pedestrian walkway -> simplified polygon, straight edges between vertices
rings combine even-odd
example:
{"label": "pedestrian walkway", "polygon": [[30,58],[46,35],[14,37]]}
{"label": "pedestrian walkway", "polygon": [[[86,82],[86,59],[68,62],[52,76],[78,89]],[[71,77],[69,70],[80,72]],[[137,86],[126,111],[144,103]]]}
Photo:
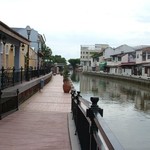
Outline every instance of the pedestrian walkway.
{"label": "pedestrian walkway", "polygon": [[71,109],[71,95],[64,93],[62,88],[63,82],[62,76],[57,75],[52,77],[51,81],[42,89],[30,98],[20,106],[18,111],[6,117],[0,121],[0,150],[70,150],[72,149],[69,131],[70,129],[68,122],[69,116]]}

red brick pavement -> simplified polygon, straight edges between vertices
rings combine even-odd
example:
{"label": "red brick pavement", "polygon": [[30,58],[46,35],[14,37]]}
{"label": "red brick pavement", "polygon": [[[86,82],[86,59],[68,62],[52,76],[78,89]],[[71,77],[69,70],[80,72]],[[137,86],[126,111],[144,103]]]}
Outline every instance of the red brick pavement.
{"label": "red brick pavement", "polygon": [[70,94],[63,93],[62,84],[63,84],[62,77],[63,76],[57,75],[52,77],[52,80],[39,92],[34,95],[21,105],[18,111],[6,117],[0,121],[0,150],[71,150],[68,128],[68,113],[72,110],[70,109],[71,101]]}

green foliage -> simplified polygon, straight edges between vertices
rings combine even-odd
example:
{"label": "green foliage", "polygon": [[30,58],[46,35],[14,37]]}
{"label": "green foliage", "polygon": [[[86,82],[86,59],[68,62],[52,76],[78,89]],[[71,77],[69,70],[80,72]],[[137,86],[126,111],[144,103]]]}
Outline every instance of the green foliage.
{"label": "green foliage", "polygon": [[43,49],[42,50],[44,61],[46,60],[50,60],[52,53],[52,51],[48,46],[44,45],[42,47]]}
{"label": "green foliage", "polygon": [[54,55],[56,56],[52,56],[51,58],[53,61],[53,63],[62,63],[66,64],[66,60],[63,56],[62,58],[61,55]]}
{"label": "green foliage", "polygon": [[80,64],[80,59],[69,59],[68,61],[71,65],[73,68],[74,69],[75,69],[77,64]]}
{"label": "green foliage", "polygon": [[102,51],[101,53],[95,52],[93,52],[91,56],[93,58],[98,58],[103,55]]}
{"label": "green foliage", "polygon": [[64,66],[63,74],[63,78],[66,79],[69,77],[69,70],[67,65]]}

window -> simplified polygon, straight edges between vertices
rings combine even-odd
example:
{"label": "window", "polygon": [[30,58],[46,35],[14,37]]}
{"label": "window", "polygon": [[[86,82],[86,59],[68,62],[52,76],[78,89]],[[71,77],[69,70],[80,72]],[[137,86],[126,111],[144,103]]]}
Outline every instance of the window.
{"label": "window", "polygon": [[91,61],[89,61],[89,66],[91,66]]}
{"label": "window", "polygon": [[149,73],[148,72],[148,68],[146,66],[145,68],[145,74]]}
{"label": "window", "polygon": [[142,61],[146,61],[146,52],[143,52],[142,57]]}
{"label": "window", "polygon": [[147,59],[150,59],[150,52],[147,52]]}
{"label": "window", "polygon": [[137,58],[139,58],[139,54],[137,54]]}
{"label": "window", "polygon": [[118,57],[118,61],[121,61],[121,57]]}
{"label": "window", "polygon": [[112,60],[115,61],[115,57],[112,57]]}

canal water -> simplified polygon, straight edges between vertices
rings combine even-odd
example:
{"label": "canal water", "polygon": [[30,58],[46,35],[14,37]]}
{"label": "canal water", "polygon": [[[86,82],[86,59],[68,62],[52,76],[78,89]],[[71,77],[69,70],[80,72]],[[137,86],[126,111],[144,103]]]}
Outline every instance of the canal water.
{"label": "canal water", "polygon": [[104,113],[103,117],[111,130],[125,149],[126,150],[150,150],[150,89],[147,89],[138,85],[131,83],[127,80],[126,82],[117,80],[93,76],[79,74],[73,74],[72,73],[71,78],[76,89],[76,90],[81,92],[81,96],[86,99],[90,101],[90,97],[94,96],[99,97],[99,107],[103,108]]}

